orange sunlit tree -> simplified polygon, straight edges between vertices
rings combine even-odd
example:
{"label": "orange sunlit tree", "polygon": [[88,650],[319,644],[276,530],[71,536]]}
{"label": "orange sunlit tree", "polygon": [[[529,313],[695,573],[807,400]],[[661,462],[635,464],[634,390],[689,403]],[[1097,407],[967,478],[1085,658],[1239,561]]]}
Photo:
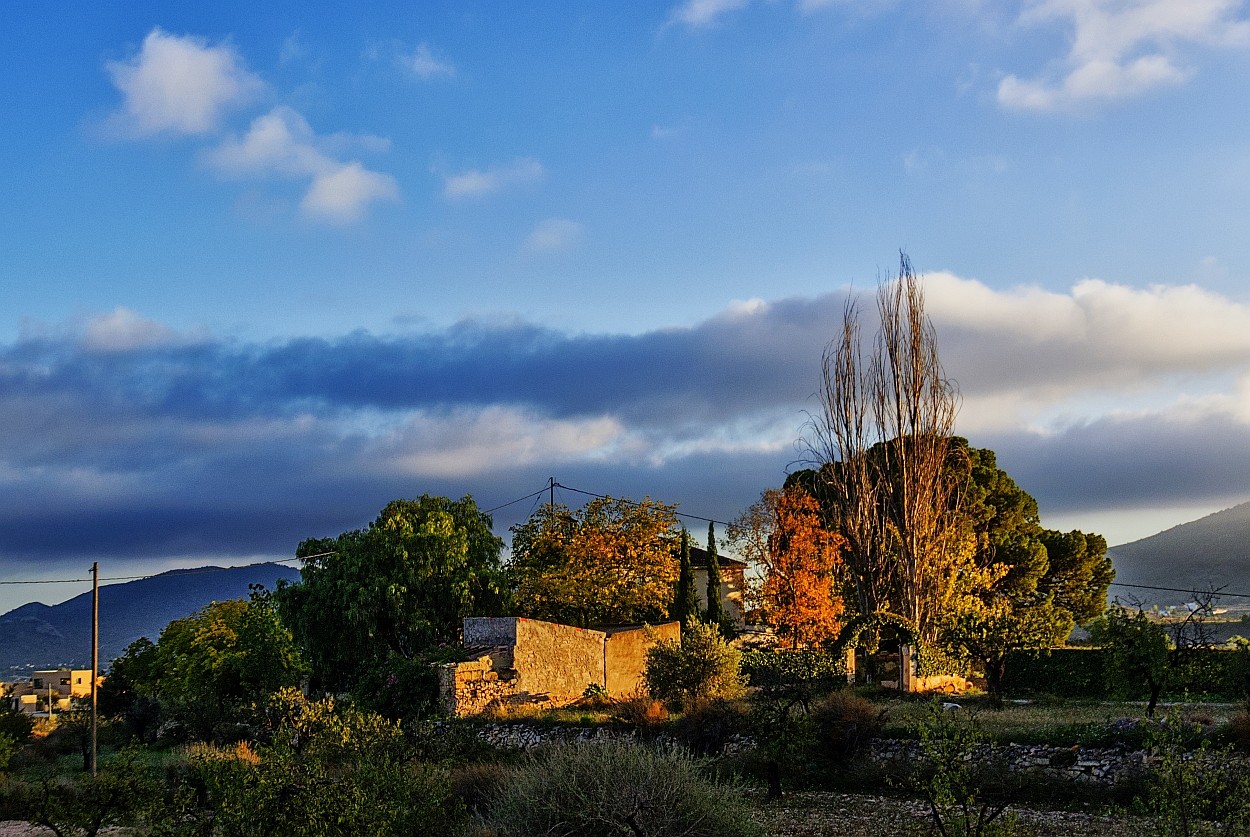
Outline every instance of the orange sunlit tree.
{"label": "orange sunlit tree", "polygon": [[797,486],[769,490],[730,527],[729,535],[740,556],[760,567],[762,575],[753,594],[761,618],[775,630],[785,646],[792,648],[816,647],[836,637],[843,621],[844,606],[839,587],[843,568],[841,552],[844,541],[840,535],[829,531],[822,525],[819,506],[814,498]]}

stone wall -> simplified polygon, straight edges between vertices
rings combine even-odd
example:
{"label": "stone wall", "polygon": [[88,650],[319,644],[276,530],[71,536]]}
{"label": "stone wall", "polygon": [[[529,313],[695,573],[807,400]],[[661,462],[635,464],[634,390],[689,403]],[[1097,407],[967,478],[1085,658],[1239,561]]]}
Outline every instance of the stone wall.
{"label": "stone wall", "polygon": [[670,622],[650,628],[638,627],[611,629],[607,631],[604,658],[605,680],[604,684],[608,694],[615,697],[626,695],[636,690],[643,682],[647,651],[659,640],[680,641],[680,622]]}
{"label": "stone wall", "polygon": [[464,619],[464,646],[485,653],[470,662],[444,665],[440,670],[440,699],[447,712],[458,717],[480,713],[492,704],[528,703],[543,706],[563,706],[580,698],[590,686],[599,686],[615,696],[631,693],[641,685],[647,649],[659,639],[680,639],[680,623],[668,623],[652,629],[638,627],[600,631],[523,618],[507,617],[473,617]]}
{"label": "stone wall", "polygon": [[508,702],[517,696],[514,676],[500,676],[500,672],[496,670],[491,656],[484,655],[475,660],[458,663],[451,663],[438,666],[440,700],[445,710],[454,717],[462,717],[479,714],[492,704]]}
{"label": "stone wall", "polygon": [[589,685],[605,686],[604,659],[606,636],[603,632],[529,619],[516,619],[516,643],[513,650],[514,666],[519,678],[518,688],[531,694],[548,694],[556,704],[571,702],[582,696]]}

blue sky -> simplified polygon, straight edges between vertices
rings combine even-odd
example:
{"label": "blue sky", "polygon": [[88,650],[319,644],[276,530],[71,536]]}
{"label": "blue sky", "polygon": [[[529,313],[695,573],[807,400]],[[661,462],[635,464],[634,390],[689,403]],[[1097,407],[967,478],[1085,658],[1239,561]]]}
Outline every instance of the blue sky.
{"label": "blue sky", "polygon": [[[0,111],[0,580],[71,575],[98,559],[108,574],[289,556],[300,538],[362,526],[393,496],[471,493],[488,508],[537,490],[550,477],[591,491],[674,500],[688,513],[727,520],[785,476],[845,294],[870,291],[905,249],[923,274],[945,364],[965,395],[958,428],[1039,498],[1047,525],[1099,531],[1122,543],[1250,498],[1250,93],[1250,11],[1242,0],[934,0],[697,0],[619,4],[373,3],[86,4],[54,15],[36,4],[12,4],[0,13],[6,68]],[[60,588],[0,587],[0,606],[73,594]],[[521,503],[496,514],[500,533],[531,510]]]}

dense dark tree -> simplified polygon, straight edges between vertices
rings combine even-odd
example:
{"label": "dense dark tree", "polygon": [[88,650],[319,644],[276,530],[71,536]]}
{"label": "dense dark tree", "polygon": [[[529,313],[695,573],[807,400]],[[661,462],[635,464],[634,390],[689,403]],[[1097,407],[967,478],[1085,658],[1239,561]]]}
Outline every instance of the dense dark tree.
{"label": "dense dark tree", "polygon": [[274,595],[280,613],[309,660],[314,687],[334,691],[349,691],[378,676],[391,659],[411,660],[433,646],[458,640],[464,616],[502,614],[505,600],[501,560],[502,541],[492,533],[491,520],[468,495],[460,500],[424,495],[414,500],[393,500],[367,528],[345,532],[335,538],[309,539],[300,544],[296,553],[303,561],[299,583],[279,586]]}
{"label": "dense dark tree", "polygon": [[696,579],[690,553],[689,533],[684,527],[680,534],[679,572],[676,585],[673,605],[670,611],[670,618],[681,622],[683,628],[688,626],[698,618],[698,601],[695,586]]}
{"label": "dense dark tree", "polygon": [[721,597],[721,586],[722,582],[714,523],[709,522],[707,544],[708,563],[706,592],[708,605],[706,613],[706,621],[711,624],[720,627],[725,620],[725,614]]}

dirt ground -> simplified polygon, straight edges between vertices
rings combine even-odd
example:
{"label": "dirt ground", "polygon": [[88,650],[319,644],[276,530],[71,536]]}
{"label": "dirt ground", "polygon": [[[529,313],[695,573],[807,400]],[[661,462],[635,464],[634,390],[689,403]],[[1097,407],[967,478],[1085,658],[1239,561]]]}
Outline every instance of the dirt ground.
{"label": "dirt ground", "polygon": [[[922,802],[881,796],[824,792],[789,793],[780,803],[767,804],[757,801],[753,804],[755,820],[764,826],[771,837],[897,837],[932,834],[927,809]],[[1146,824],[1135,817],[1112,817],[1090,813],[1039,811],[1014,808],[1018,825],[1017,833],[1031,837],[1137,837],[1146,831]],[[15,821],[0,822],[0,837],[53,837],[50,830]],[[124,830],[113,829],[105,833],[124,834]]]}
{"label": "dirt ground", "polygon": [[[927,807],[922,801],[879,796],[828,792],[801,792],[789,794],[778,803],[757,802],[754,806],[755,818],[774,837],[882,837],[900,835],[925,835],[933,833]],[[1138,837],[1149,829],[1139,818],[1064,811],[1042,811],[1012,807],[1017,823],[1017,834],[1035,837]]]}

